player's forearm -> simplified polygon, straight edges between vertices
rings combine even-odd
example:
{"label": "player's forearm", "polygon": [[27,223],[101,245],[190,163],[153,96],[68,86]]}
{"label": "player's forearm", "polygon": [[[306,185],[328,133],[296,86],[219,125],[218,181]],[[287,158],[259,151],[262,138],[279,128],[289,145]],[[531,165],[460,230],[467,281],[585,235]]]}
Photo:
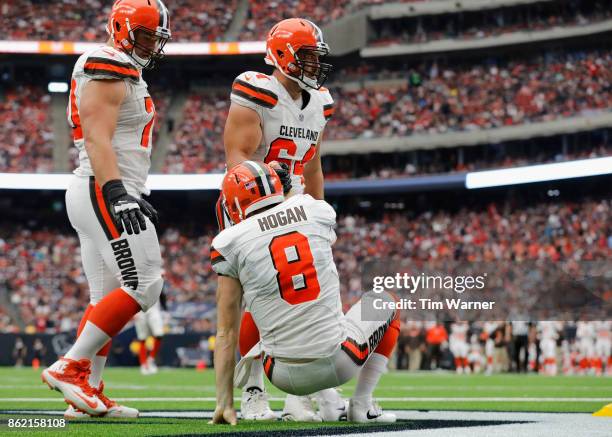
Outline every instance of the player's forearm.
{"label": "player's forearm", "polygon": [[110,141],[98,140],[87,140],[86,138],[85,145],[96,180],[101,187],[110,180],[121,179],[117,163],[117,158]]}
{"label": "player's forearm", "polygon": [[235,330],[223,331],[219,330],[216,337],[215,348],[214,365],[216,374],[217,406],[228,407],[233,406],[233,384],[235,361],[235,353],[237,345],[237,340],[238,334]]}
{"label": "player's forearm", "polygon": [[233,384],[235,360],[238,338],[240,317],[241,294],[242,290],[239,281],[231,277],[219,276],[216,298],[217,304],[217,333],[215,347],[215,364],[217,395],[217,406],[231,407],[233,404]]}
{"label": "player's forearm", "polygon": [[319,200],[324,200],[324,179],[321,160],[320,149],[321,142],[319,141],[316,146],[316,152],[314,157],[304,167],[304,192]]}
{"label": "player's forearm", "polygon": [[313,198],[323,200],[324,198],[324,177],[321,168],[319,170],[311,173],[305,179],[305,185],[304,190],[305,194],[310,194]]}

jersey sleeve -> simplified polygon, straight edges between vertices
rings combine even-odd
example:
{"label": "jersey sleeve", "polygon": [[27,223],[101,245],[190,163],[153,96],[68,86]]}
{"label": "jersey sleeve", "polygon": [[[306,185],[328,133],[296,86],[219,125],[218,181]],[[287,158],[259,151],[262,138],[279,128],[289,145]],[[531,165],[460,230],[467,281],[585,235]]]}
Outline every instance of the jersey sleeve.
{"label": "jersey sleeve", "polygon": [[330,226],[334,227],[336,224],[336,213],[334,209],[330,204],[323,200],[315,200],[316,204],[316,212],[317,221],[322,224],[326,226]]}
{"label": "jersey sleeve", "polygon": [[334,229],[336,225],[336,213],[332,206],[323,200],[318,200],[312,199],[313,203],[312,207],[315,212],[315,222],[322,227],[323,231],[320,233],[326,237],[332,246],[336,241],[337,237]]}
{"label": "jersey sleeve", "polygon": [[237,104],[254,110],[263,118],[263,111],[267,109],[271,109],[275,107],[278,102],[278,95],[271,89],[272,82],[268,76],[261,73],[251,71],[240,74],[234,81],[232,85],[231,96],[231,101]]}
{"label": "jersey sleeve", "polygon": [[119,79],[128,80],[137,84],[140,79],[140,72],[124,55],[109,48],[101,48],[90,53],[87,57],[83,66],[83,72],[86,77],[96,80],[115,80]]}
{"label": "jersey sleeve", "polygon": [[333,115],[335,110],[334,103],[333,99],[328,89],[322,88],[319,92],[321,93],[321,97],[323,105],[323,114],[326,121],[329,121]]}
{"label": "jersey sleeve", "polygon": [[238,273],[235,267],[230,260],[226,259],[227,258],[212,245],[210,253],[211,259],[211,264],[214,271],[218,274],[222,276],[228,276],[233,278],[238,279]]}

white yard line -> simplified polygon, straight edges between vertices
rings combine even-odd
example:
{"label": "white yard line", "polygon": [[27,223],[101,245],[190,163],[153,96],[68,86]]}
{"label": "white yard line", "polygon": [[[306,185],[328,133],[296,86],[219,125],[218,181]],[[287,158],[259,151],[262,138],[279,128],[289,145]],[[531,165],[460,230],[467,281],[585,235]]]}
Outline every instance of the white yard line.
{"label": "white yard line", "polygon": [[[582,413],[479,412],[461,411],[430,411],[386,410],[396,414],[399,419],[411,421],[425,420],[430,421],[457,421],[457,426],[451,423],[442,428],[431,428],[380,432],[376,434],[387,437],[404,437],[408,436],[419,437],[447,437],[451,435],[455,437],[540,437],[544,436],[567,437],[587,436],[592,437],[610,437],[610,420],[606,418],[594,417],[590,414]],[[153,411],[141,412],[140,417],[210,419],[212,416],[212,411]],[[5,414],[26,415],[63,415],[63,410],[41,412],[34,410],[14,410],[1,412]],[[486,421],[491,423],[486,425],[468,426],[470,421]],[[353,433],[349,437],[371,437],[372,433]],[[526,423],[497,424],[496,421],[522,421]],[[336,437],[346,437],[345,433]]]}
{"label": "white yard line", "polygon": [[[477,401],[490,402],[612,402],[612,397],[376,397],[376,400],[382,402],[430,402],[442,401],[449,402],[472,402]],[[114,399],[117,401],[124,402],[216,402],[216,397],[126,397]],[[60,396],[51,398],[27,397],[0,398],[0,402],[37,402],[64,401]],[[285,397],[270,397],[269,400],[274,401],[284,401]],[[241,397],[235,397],[235,400],[241,400]]]}

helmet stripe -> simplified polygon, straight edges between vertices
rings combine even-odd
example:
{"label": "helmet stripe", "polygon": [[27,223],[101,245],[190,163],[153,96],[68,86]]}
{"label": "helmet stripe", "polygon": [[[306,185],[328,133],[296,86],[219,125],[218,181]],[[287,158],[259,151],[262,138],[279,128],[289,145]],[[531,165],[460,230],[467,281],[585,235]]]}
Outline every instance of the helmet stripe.
{"label": "helmet stripe", "polygon": [[159,15],[159,21],[158,26],[163,28],[167,28],[168,26],[168,13],[167,9],[161,0],[156,0],[156,3]]}
{"label": "helmet stripe", "polygon": [[309,20],[304,20],[306,21],[313,27],[315,34],[315,35],[317,42],[321,43],[325,42],[323,40],[323,35],[321,29],[313,22]]}
{"label": "helmet stripe", "polygon": [[264,183],[264,179],[265,178],[261,177],[266,175],[256,162],[250,161],[244,161],[242,164],[251,172],[257,184],[259,191],[260,196],[266,196],[270,194],[270,189],[266,180]]}

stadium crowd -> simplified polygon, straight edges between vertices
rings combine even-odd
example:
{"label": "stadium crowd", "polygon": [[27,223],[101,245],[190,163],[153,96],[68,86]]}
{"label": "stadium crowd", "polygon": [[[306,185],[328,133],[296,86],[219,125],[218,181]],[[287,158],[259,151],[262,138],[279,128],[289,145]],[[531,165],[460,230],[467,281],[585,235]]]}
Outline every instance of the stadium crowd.
{"label": "stadium crowd", "polygon": [[468,156],[460,159],[458,149],[413,151],[414,161],[410,155],[400,153],[388,154],[339,156],[329,156],[323,157],[323,162],[326,180],[358,179],[379,179],[459,172],[469,172],[490,169],[506,168],[540,164],[561,162],[573,160],[612,156],[612,144],[601,144],[597,146],[589,146],[580,144],[580,150],[564,152],[560,150],[550,151],[542,150],[537,153],[527,151],[512,154],[512,147],[494,146],[485,146],[489,156]]}
{"label": "stadium crowd", "polygon": [[[520,60],[496,64],[487,63],[467,66],[442,66],[435,63],[405,69],[395,74],[407,80],[403,86],[379,87],[370,86],[348,91],[341,87],[331,89],[337,109],[324,133],[325,140],[406,136],[414,134],[443,133],[454,131],[467,131],[517,125],[608,110],[612,95],[612,54],[595,51],[544,55],[528,61]],[[229,105],[228,94],[191,93],[183,112],[183,119],[169,148],[163,171],[170,173],[223,171],[222,129]],[[349,71],[346,78],[375,77],[367,67]],[[383,71],[383,77],[390,74]]]}
{"label": "stadium crowd", "polygon": [[[529,61],[513,61],[506,64],[481,64],[466,66],[421,65],[392,73],[383,70],[381,77],[392,75],[406,78],[405,85],[386,88],[368,86],[350,91],[338,86],[331,89],[338,107],[325,132],[325,140],[386,137],[474,130],[516,125],[608,110],[612,95],[612,54],[596,51],[545,55]],[[52,171],[53,132],[49,115],[50,96],[34,86],[18,86],[6,91],[0,103],[0,171],[22,171],[43,172]],[[229,104],[228,93],[192,92],[183,109],[182,122],[175,125],[162,170],[168,173],[223,171],[222,131]],[[152,90],[157,109],[156,138],[161,126],[168,121],[166,114],[171,95],[168,91],[159,92],[153,83]],[[373,78],[377,73],[365,67],[348,71],[347,78]],[[402,170],[390,170],[390,174],[418,174],[424,171],[410,167]]]}
{"label": "stadium crowd", "polygon": [[0,172],[19,172],[23,171],[36,172],[49,172],[53,170],[53,161],[52,152],[54,145],[54,138],[50,116],[50,96],[37,87],[31,86],[16,86],[5,91],[0,98]]}
{"label": "stadium crowd", "polygon": [[[104,27],[113,2],[109,0],[67,0],[60,2],[49,0],[19,0],[0,3],[0,27],[6,31],[5,38],[11,40],[93,41],[101,42],[108,38]],[[173,42],[184,42],[216,41],[221,39],[232,20],[239,0],[205,2],[194,0],[175,0],[167,4],[170,10]]]}
{"label": "stadium crowd", "polygon": [[578,0],[565,2],[551,2],[528,4],[512,8],[508,7],[439,15],[423,15],[371,21],[372,34],[369,45],[376,46],[398,43],[411,43],[415,44],[444,39],[480,39],[520,31],[536,31],[557,27],[582,26],[612,18],[612,13],[607,2],[600,0]]}
{"label": "stadium crowd", "polygon": [[321,26],[338,19],[348,11],[351,1],[349,0],[328,0],[324,1],[308,0],[277,0],[273,1],[261,0],[249,0],[249,6],[248,15],[242,30],[239,35],[239,40],[265,40],[267,33],[272,26],[280,20],[293,17],[303,17],[311,20]]}
{"label": "stadium crowd", "polygon": [[[394,42],[420,42],[445,38],[480,38],[520,30],[536,30],[557,26],[580,25],[610,18],[610,11],[602,0],[578,0],[560,4],[530,5],[522,7],[504,8],[459,14],[429,15],[409,18],[377,20],[372,21],[372,44],[388,44]],[[48,0],[19,0],[0,4],[0,26],[7,31],[6,38],[11,40],[102,41],[106,38],[105,25],[112,0],[67,0],[60,3]],[[318,1],[278,0],[271,2],[260,0],[249,0],[246,18],[238,35],[239,41],[263,40],[271,25],[284,18],[299,16],[307,18],[323,26],[355,10],[372,5],[383,4],[381,0],[334,0]],[[195,0],[175,0],[167,4],[170,11],[173,37],[173,42],[194,42],[221,41],[233,20],[239,0],[202,2]],[[420,0],[403,0],[400,2],[412,2]]]}
{"label": "stadium crowd", "polygon": [[[516,275],[530,270],[519,265],[537,261],[551,263],[609,260],[612,255],[612,226],[609,219],[612,213],[612,203],[608,200],[575,203],[544,203],[526,208],[515,208],[510,204],[492,205],[481,211],[463,209],[455,213],[429,211],[415,216],[405,212],[388,213],[380,220],[372,221],[363,216],[344,215],[338,219],[338,240],[334,247],[335,257],[341,280],[341,292],[345,309],[354,304],[369,285],[361,281],[360,267],[369,259],[412,262],[414,266],[448,272],[460,263],[480,263],[515,276],[515,280],[503,283],[504,290],[520,294],[522,283]],[[13,304],[19,308],[23,322],[38,331],[54,332],[74,329],[78,323],[81,309],[85,307],[88,299],[87,284],[82,270],[78,240],[75,234],[63,234],[47,230],[30,230],[22,226],[4,228],[0,240],[0,266],[3,272],[0,287],[8,290]],[[189,232],[168,228],[161,233],[160,240],[165,265],[166,293],[169,308],[182,312],[191,305],[213,304],[216,281],[209,262],[210,243],[215,233],[214,229]]]}
{"label": "stadium crowd", "polygon": [[182,122],[176,129],[173,139],[168,146],[163,171],[165,173],[197,173],[220,172],[224,171],[224,149],[222,139],[223,128],[229,107],[229,99],[227,95],[214,94],[191,94],[188,98],[183,109]]}
{"label": "stadium crowd", "polygon": [[548,54],[529,61],[518,60],[499,64],[485,64],[455,67],[432,64],[427,68],[412,69],[403,73],[408,80],[405,85],[381,89],[369,87],[348,91],[339,88],[332,90],[337,109],[326,130],[326,139],[370,138],[484,129],[558,119],[597,110],[607,110],[612,96],[612,55],[608,52]]}

